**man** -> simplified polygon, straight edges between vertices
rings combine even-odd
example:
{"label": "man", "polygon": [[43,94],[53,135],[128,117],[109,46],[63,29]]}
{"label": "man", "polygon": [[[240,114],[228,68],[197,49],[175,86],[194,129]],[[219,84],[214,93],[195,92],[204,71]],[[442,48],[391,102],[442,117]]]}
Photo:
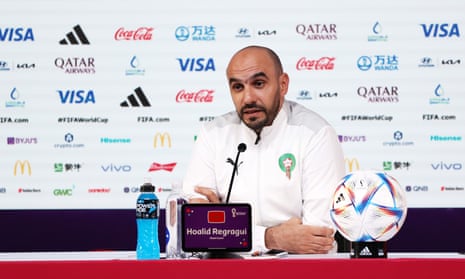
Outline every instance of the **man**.
{"label": "man", "polygon": [[289,84],[289,77],[283,70],[279,57],[270,49],[259,46],[249,46],[238,51],[231,59],[226,71],[231,95],[236,110],[216,118],[203,126],[198,136],[183,184],[183,191],[190,202],[207,202],[218,203],[226,200],[235,157],[240,143],[246,143],[246,150],[241,154],[233,186],[230,195],[230,202],[246,202],[251,204],[254,209],[255,228],[253,234],[254,249],[265,250],[273,249],[287,251],[291,253],[327,253],[335,250],[334,231],[330,218],[329,211],[332,193],[345,172],[343,153],[334,130],[325,120],[314,112],[297,103],[285,100]]}

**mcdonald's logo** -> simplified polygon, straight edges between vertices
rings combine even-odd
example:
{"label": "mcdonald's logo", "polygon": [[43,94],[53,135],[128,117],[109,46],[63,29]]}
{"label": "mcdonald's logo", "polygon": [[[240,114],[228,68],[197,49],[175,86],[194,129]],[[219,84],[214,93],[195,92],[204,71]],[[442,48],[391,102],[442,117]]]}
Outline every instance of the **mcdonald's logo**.
{"label": "mcdonald's logo", "polygon": [[26,174],[25,173],[26,168],[27,166],[27,172],[30,177],[32,172],[32,171],[30,163],[28,160],[24,160],[24,161],[17,160],[15,163],[14,168],[14,173],[13,171],[14,176],[16,176],[18,172],[18,166],[21,174],[22,175]]}
{"label": "mcdonald's logo", "polygon": [[359,161],[355,158],[350,158],[352,159],[346,158],[345,159],[345,163],[347,167],[347,171],[350,172],[356,171],[360,170],[360,166]]}
{"label": "mcdonald's logo", "polygon": [[154,143],[153,141],[154,148],[157,148],[159,142],[161,147],[165,147],[165,142],[167,143],[168,147],[172,148],[171,147],[171,138],[170,134],[165,132],[166,133],[159,133],[158,131],[154,137]]}

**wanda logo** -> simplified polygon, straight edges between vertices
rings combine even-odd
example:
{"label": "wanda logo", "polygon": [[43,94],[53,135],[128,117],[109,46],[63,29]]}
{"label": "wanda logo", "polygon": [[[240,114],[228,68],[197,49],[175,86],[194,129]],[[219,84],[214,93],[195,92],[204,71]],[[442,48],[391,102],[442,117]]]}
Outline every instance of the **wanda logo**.
{"label": "wanda logo", "polygon": [[152,33],[154,29],[153,27],[141,27],[135,30],[125,30],[123,26],[116,31],[115,36],[114,35],[115,40],[151,40],[152,38]]}
{"label": "wanda logo", "polygon": [[213,96],[214,90],[206,89],[202,89],[196,92],[188,92],[184,90],[181,90],[177,93],[176,98],[176,102],[181,103],[211,103],[213,100]]}
{"label": "wanda logo", "polygon": [[296,67],[297,70],[332,70],[334,69],[334,65],[335,57],[322,57],[319,59],[313,60],[303,57],[298,60]]}

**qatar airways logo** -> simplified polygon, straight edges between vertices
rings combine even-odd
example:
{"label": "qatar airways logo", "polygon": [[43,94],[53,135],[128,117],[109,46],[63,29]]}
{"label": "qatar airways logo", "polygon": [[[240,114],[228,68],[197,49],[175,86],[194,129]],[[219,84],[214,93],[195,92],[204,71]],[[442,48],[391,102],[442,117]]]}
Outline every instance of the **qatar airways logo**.
{"label": "qatar airways logo", "polygon": [[154,29],[153,27],[140,27],[134,30],[127,30],[123,27],[120,27],[115,33],[114,38],[115,40],[120,41],[129,41],[131,40],[138,41],[142,40],[147,41],[152,39],[152,33]]}
{"label": "qatar airways logo", "polygon": [[177,93],[176,98],[176,102],[179,103],[209,103],[213,102],[213,94],[215,91],[211,89],[202,89],[198,91],[194,92],[189,92],[183,89]]}
{"label": "qatar airways logo", "polygon": [[336,28],[336,24],[299,24],[297,25],[296,26],[296,33],[299,34],[304,37],[308,40],[338,40]]}
{"label": "qatar airways logo", "polygon": [[300,58],[297,63],[296,65],[296,69],[300,71],[303,70],[334,70],[334,62],[336,58],[334,57],[329,57],[325,56],[327,57],[322,57],[318,59],[308,59],[305,57]]}

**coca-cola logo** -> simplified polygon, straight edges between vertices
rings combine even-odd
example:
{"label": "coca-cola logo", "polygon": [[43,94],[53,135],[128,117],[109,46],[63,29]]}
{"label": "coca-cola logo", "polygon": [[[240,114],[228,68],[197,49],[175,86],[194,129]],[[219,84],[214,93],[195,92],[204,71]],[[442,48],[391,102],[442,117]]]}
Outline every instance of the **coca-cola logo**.
{"label": "coca-cola logo", "polygon": [[154,29],[153,27],[141,27],[135,30],[125,30],[123,26],[116,31],[115,36],[114,35],[115,40],[151,40],[152,38],[152,33]]}
{"label": "coca-cola logo", "polygon": [[213,96],[214,90],[208,89],[202,89],[196,92],[187,92],[187,91],[183,89],[178,92],[176,96],[176,102],[181,103],[211,103],[213,100]]}
{"label": "coca-cola logo", "polygon": [[297,70],[333,70],[334,68],[334,63],[335,57],[322,57],[319,59],[312,60],[305,57],[303,57],[298,60],[296,67]]}

